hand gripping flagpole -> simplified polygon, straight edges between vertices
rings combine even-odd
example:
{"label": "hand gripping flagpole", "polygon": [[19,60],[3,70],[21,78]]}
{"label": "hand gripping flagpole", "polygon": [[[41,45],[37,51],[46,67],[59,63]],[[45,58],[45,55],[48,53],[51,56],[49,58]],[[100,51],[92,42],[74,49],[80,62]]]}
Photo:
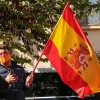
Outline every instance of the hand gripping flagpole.
{"label": "hand gripping flagpole", "polygon": [[[33,69],[30,75],[28,76],[32,77],[38,64],[43,54],[43,52],[42,52],[38,59],[36,64]],[[27,85],[31,82],[27,81],[26,84]]]}

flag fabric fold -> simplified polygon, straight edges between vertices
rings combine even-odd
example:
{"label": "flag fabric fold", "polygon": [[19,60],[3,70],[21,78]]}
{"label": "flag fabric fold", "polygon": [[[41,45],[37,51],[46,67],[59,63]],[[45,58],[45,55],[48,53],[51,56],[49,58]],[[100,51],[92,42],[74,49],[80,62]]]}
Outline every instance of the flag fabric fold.
{"label": "flag fabric fold", "polygon": [[96,93],[100,91],[100,66],[94,51],[90,43],[84,33],[75,16],[69,6],[70,6],[69,3],[67,3],[52,33],[45,47],[44,48],[43,53],[48,59],[56,70],[60,76],[63,82],[69,86],[71,88],[78,94],[80,98],[84,98],[85,95],[90,94]]}

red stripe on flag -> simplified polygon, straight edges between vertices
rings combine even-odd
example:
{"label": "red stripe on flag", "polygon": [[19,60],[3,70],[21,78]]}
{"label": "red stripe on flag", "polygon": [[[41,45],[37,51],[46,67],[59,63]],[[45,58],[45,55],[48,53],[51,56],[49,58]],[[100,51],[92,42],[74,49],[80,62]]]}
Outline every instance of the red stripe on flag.
{"label": "red stripe on flag", "polygon": [[92,93],[92,92],[88,85],[75,71],[61,58],[58,53],[58,50],[54,44],[51,40],[48,40],[48,42],[45,48],[43,54],[44,52],[44,55],[48,58],[51,63],[52,63],[53,67],[55,67],[56,70],[60,76],[63,82],[65,83],[70,87],[77,93],[81,96],[81,94],[84,98],[84,95]]}

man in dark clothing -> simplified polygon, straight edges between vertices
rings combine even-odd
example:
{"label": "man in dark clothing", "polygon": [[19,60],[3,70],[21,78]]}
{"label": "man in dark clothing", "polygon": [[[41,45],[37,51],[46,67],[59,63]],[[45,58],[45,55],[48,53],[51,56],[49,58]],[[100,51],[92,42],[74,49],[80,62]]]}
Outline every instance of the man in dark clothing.
{"label": "man in dark clothing", "polygon": [[9,89],[9,83],[8,85],[7,81],[4,80],[6,79],[3,79],[0,75],[0,93],[7,92]]}
{"label": "man in dark clothing", "polygon": [[23,67],[19,65],[18,65],[16,61],[11,60],[11,55],[8,49],[6,48],[8,47],[2,46],[0,48],[0,76],[6,80],[8,82],[9,86],[9,91],[4,93],[0,93],[0,98],[3,100],[25,100],[25,91],[27,91],[27,92],[31,90],[33,86],[32,87],[33,75],[30,76],[30,75],[26,77],[25,71]]}

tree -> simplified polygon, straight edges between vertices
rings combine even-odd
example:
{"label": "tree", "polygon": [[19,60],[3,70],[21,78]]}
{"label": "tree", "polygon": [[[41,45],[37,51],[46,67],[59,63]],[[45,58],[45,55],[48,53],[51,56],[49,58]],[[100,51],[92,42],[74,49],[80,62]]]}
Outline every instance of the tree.
{"label": "tree", "polygon": [[[33,45],[35,45],[38,51],[41,51],[46,43],[48,38],[49,38],[51,32],[59,18],[60,15],[68,0],[0,0],[0,38],[4,40],[5,44],[9,46],[11,50],[16,49],[17,49],[24,53],[29,53],[34,56],[33,57],[37,59],[40,56],[35,54],[34,53]],[[90,14],[94,11],[94,12],[98,12],[100,10],[99,6],[100,4],[98,1],[95,5],[88,1],[90,0],[70,0],[70,4],[75,6],[74,7],[73,9],[74,11],[78,10],[80,11],[79,14],[76,15],[79,20],[80,18],[81,20],[82,16],[86,16]],[[16,55],[13,54],[13,59],[18,60],[19,63],[23,64],[24,62],[28,63],[32,60],[28,59],[24,59],[20,58]],[[14,38],[18,38],[19,41],[20,39],[23,43],[13,41]],[[43,61],[48,61],[45,59],[40,59]],[[84,11],[86,12],[83,12]]]}

